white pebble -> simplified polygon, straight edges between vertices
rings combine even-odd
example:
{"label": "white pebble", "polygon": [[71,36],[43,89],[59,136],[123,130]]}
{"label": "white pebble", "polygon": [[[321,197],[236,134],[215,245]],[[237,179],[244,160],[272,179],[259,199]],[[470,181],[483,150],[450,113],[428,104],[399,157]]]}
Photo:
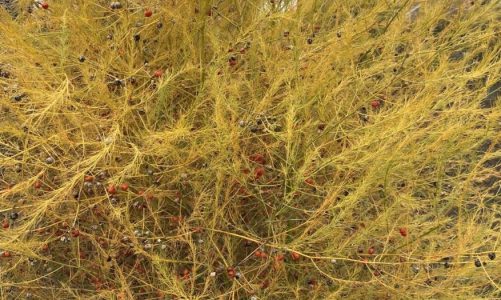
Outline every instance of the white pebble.
{"label": "white pebble", "polygon": [[211,272],[210,275],[210,277],[215,277],[216,276],[216,272]]}

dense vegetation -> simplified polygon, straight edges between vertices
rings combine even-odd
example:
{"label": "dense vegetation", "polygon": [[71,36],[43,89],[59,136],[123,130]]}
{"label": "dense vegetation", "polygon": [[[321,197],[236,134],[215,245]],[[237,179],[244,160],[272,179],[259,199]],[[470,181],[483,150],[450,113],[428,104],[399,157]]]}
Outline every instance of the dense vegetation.
{"label": "dense vegetation", "polygon": [[501,297],[500,235],[501,205],[501,5],[500,1],[318,0],[164,0],[124,1],[79,0],[43,1],[0,1],[0,96],[0,222],[0,293],[3,299],[471,299]]}

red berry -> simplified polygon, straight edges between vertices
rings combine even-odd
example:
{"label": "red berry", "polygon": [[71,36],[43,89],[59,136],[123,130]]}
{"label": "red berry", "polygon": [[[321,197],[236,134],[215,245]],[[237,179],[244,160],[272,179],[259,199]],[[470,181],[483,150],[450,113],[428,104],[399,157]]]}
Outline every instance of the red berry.
{"label": "red berry", "polygon": [[144,16],[147,17],[151,17],[153,13],[151,9],[147,9],[146,11],[145,9]]}
{"label": "red berry", "polygon": [[285,258],[283,254],[278,254],[275,258],[276,262],[280,262],[284,261]]}
{"label": "red berry", "polygon": [[41,181],[37,180],[34,185],[35,188],[37,189],[41,188],[42,184]]}
{"label": "red berry", "polygon": [[9,221],[6,219],[4,219],[2,223],[2,227],[5,229],[9,228],[10,226]]}
{"label": "red berry", "polygon": [[75,238],[79,236],[80,234],[79,230],[77,229],[72,230],[72,233],[71,233],[74,238],[75,236]]}
{"label": "red berry", "polygon": [[48,3],[44,1],[44,2],[41,3],[41,7],[44,9],[48,9],[49,8],[49,4]]}
{"label": "red berry", "polygon": [[122,183],[124,184],[121,184],[120,189],[123,191],[127,191],[129,187],[130,186],[126,183]]}
{"label": "red berry", "polygon": [[9,251],[4,251],[2,254],[3,257],[10,257],[11,255]]}
{"label": "red berry", "polygon": [[408,234],[407,228],[403,227],[399,229],[400,234],[401,236],[406,237]]}
{"label": "red berry", "polygon": [[163,73],[163,71],[161,70],[156,70],[154,73],[154,77],[158,78],[162,77]]}
{"label": "red berry", "polygon": [[49,248],[48,244],[43,244],[45,245],[42,245],[41,249],[44,251],[47,251]]}
{"label": "red berry", "polygon": [[261,154],[255,153],[257,154],[251,154],[253,155],[249,156],[249,160],[256,163],[260,164],[264,164],[266,161],[263,155]]}
{"label": "red berry", "polygon": [[313,186],[315,183],[313,179],[311,178],[307,178],[305,181],[305,183],[311,186]]}
{"label": "red berry", "polygon": [[370,247],[368,250],[368,254],[373,255],[375,252],[375,248],[374,247]]}
{"label": "red berry", "polygon": [[259,179],[261,177],[265,174],[265,169],[263,167],[260,167],[256,168],[254,172],[255,178],[255,179]]}
{"label": "red berry", "polygon": [[227,269],[227,273],[230,278],[234,278],[236,276],[236,272],[234,268],[231,267]]}
{"label": "red berry", "polygon": [[292,260],[297,261],[300,259],[300,254],[299,254],[296,252],[292,252],[291,254]]}
{"label": "red berry", "polygon": [[116,188],[114,184],[110,184],[107,189],[107,191],[108,193],[114,195],[112,194],[116,194]]}
{"label": "red berry", "polygon": [[381,105],[381,101],[379,100],[375,100],[371,101],[371,107],[374,109],[378,109]]}
{"label": "red berry", "polygon": [[256,250],[254,254],[256,257],[260,258],[262,253],[260,250]]}
{"label": "red berry", "polygon": [[90,175],[85,175],[84,180],[86,182],[92,182],[94,181],[94,177]]}

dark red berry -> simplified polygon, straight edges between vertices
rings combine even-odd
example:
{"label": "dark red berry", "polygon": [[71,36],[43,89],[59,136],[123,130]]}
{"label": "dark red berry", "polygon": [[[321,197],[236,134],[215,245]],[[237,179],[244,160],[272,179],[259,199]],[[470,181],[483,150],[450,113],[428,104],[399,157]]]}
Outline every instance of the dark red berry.
{"label": "dark red berry", "polygon": [[34,188],[39,189],[40,189],[42,185],[41,181],[37,180],[34,185]]}
{"label": "dark red berry", "polygon": [[80,235],[80,231],[78,229],[74,229],[74,231],[73,229],[71,233],[72,235],[72,236],[76,238],[77,237]]}
{"label": "dark red berry", "polygon": [[372,101],[371,102],[371,106],[373,109],[377,109],[380,108],[381,104],[381,101],[379,100],[374,100]]}
{"label": "dark red berry", "polygon": [[144,16],[147,17],[151,17],[153,13],[151,9],[147,9],[146,11],[145,9]]}
{"label": "dark red berry", "polygon": [[258,179],[262,177],[265,173],[265,169],[263,167],[260,167],[256,168],[254,172],[255,178],[256,179]]}
{"label": "dark red berry", "polygon": [[399,229],[399,232],[401,236],[406,237],[408,234],[407,228],[403,227]]}

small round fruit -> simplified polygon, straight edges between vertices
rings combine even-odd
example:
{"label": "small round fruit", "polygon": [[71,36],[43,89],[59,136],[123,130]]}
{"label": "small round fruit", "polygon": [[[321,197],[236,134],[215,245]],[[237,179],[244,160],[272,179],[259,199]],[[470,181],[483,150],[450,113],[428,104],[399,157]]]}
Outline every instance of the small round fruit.
{"label": "small round fruit", "polygon": [[73,229],[71,233],[74,238],[78,237],[80,235],[80,231],[77,229]]}
{"label": "small round fruit", "polygon": [[301,258],[300,254],[299,254],[296,252],[292,252],[291,255],[291,257],[293,261],[297,261]]}
{"label": "small round fruit", "polygon": [[481,267],[482,266],[482,262],[478,259],[477,260],[476,258],[474,263],[476,267]]}
{"label": "small round fruit", "polygon": [[110,184],[107,189],[107,191],[108,193],[114,195],[112,194],[116,194],[116,188],[114,184]]}
{"label": "small round fruit", "polygon": [[227,269],[227,273],[230,278],[235,278],[236,276],[236,272],[234,268],[231,267]]}
{"label": "small round fruit", "polygon": [[44,9],[48,9],[49,8],[49,4],[45,1],[44,0],[41,4],[41,7]]}
{"label": "small round fruit", "polygon": [[34,185],[35,190],[36,189],[40,189],[42,185],[41,181],[37,180]]}
{"label": "small round fruit", "polygon": [[86,59],[85,56],[81,55],[79,58],[79,62],[83,63],[83,61],[84,63]]}
{"label": "small round fruit", "polygon": [[305,179],[305,182],[307,185],[314,186],[315,184],[314,180],[312,178],[309,178]]}
{"label": "small round fruit", "polygon": [[379,100],[372,100],[371,103],[371,107],[374,109],[376,109],[380,108],[381,104],[381,101]]}
{"label": "small round fruit", "polygon": [[399,232],[401,236],[406,237],[408,234],[407,228],[403,227],[401,228],[399,228]]}
{"label": "small round fruit", "polygon": [[5,218],[2,222],[2,226],[4,229],[8,229],[10,226],[9,221],[6,219]]}
{"label": "small round fruit", "polygon": [[123,183],[122,185],[121,183],[120,189],[123,191],[127,191],[129,189],[129,185],[127,183]]}
{"label": "small round fruit", "polygon": [[255,163],[261,164],[265,164],[266,160],[262,154],[257,153],[252,155],[249,158],[249,160]]}
{"label": "small round fruit", "polygon": [[7,257],[6,258],[11,256],[10,252],[8,251],[4,251],[2,254],[3,257]]}
{"label": "small round fruit", "polygon": [[94,180],[94,176],[89,175],[85,175],[84,180],[86,182],[93,182]]}
{"label": "small round fruit", "polygon": [[373,255],[375,252],[375,248],[374,247],[370,247],[368,250],[368,254]]}
{"label": "small round fruit", "polygon": [[153,13],[151,9],[147,9],[146,11],[145,9],[144,16],[147,17],[151,17]]}
{"label": "small round fruit", "polygon": [[265,173],[265,169],[263,167],[260,167],[256,168],[254,172],[255,178],[256,179],[258,179],[262,177]]}
{"label": "small round fruit", "polygon": [[488,258],[491,260],[494,260],[496,257],[496,253],[492,252],[488,254]]}
{"label": "small round fruit", "polygon": [[156,70],[153,75],[154,77],[159,78],[163,76],[163,71],[161,70]]}

